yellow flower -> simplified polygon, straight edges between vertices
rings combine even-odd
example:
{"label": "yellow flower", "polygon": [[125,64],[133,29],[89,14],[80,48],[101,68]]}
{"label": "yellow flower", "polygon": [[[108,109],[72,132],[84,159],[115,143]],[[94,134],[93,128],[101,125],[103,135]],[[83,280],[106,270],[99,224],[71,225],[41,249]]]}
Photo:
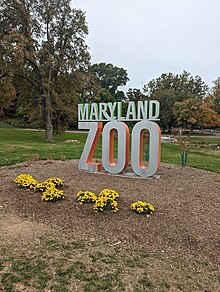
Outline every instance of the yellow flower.
{"label": "yellow flower", "polygon": [[84,203],[86,203],[95,202],[97,197],[96,196],[94,193],[87,191],[79,191],[76,196],[78,201]]}
{"label": "yellow flower", "polygon": [[38,183],[31,175],[27,174],[22,174],[18,176],[17,176],[15,180],[14,181],[17,185],[23,188],[34,188],[34,186]]}
{"label": "yellow flower", "polygon": [[118,202],[117,204],[116,198],[119,197],[118,193],[112,190],[111,190],[106,189],[101,192],[96,200],[95,205],[94,203],[93,209],[97,211],[101,211],[107,210],[111,211],[116,212],[119,210],[118,207]]}
{"label": "yellow flower", "polygon": [[135,202],[130,205],[130,209],[137,213],[142,214],[140,213],[152,214],[155,210],[154,206],[152,204],[145,202],[141,201],[137,201]]}

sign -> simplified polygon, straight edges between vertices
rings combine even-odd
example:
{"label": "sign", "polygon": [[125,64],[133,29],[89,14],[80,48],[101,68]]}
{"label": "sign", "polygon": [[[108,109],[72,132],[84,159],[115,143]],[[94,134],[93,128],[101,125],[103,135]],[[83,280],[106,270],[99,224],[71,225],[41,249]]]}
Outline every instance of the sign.
{"label": "sign", "polygon": [[89,104],[90,103],[82,104],[78,104],[78,121],[110,121],[114,120],[121,121],[135,121],[146,120],[157,121],[159,116],[159,102],[156,100],[152,100],[148,101],[138,101],[136,105],[133,101],[125,104],[127,105],[126,113],[123,117],[122,111],[122,107],[123,103],[122,102],[118,102],[98,103],[100,104],[95,103]]}
{"label": "sign", "polygon": [[[88,129],[89,131],[79,163],[78,168],[95,172],[101,171],[104,168],[106,172],[118,174],[127,168],[129,161],[130,135],[128,126],[125,122],[137,121],[131,132],[131,166],[135,174],[145,178],[154,175],[160,164],[160,155],[161,133],[159,126],[154,121],[158,121],[160,105],[158,101],[154,100],[146,101],[130,102],[123,104],[122,102],[94,103],[78,104],[78,129]],[[143,156],[144,131],[149,131],[149,162],[147,166],[144,165]],[[96,162],[92,161],[96,146],[102,132],[102,162]],[[117,156],[117,163],[114,156],[115,133],[117,133],[118,139]],[[122,111],[123,105],[128,106]],[[107,122],[103,128],[103,122]]]}

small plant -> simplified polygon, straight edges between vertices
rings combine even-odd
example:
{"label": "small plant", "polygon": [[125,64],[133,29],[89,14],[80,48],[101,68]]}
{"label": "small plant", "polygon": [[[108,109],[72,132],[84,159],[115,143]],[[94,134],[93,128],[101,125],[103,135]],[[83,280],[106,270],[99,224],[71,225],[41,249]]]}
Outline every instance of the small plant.
{"label": "small plant", "polygon": [[118,204],[116,200],[113,200],[109,198],[104,197],[100,197],[99,199],[98,197],[93,207],[94,210],[96,211],[103,212],[105,210],[116,212],[120,209],[118,209]]}
{"label": "small plant", "polygon": [[152,204],[142,201],[137,201],[133,203],[132,203],[130,207],[130,209],[136,213],[141,214],[153,214],[155,210],[154,206]]}
{"label": "small plant", "polygon": [[35,190],[42,192],[45,191],[50,188],[55,187],[59,187],[63,185],[63,180],[57,177],[53,177],[49,178],[42,182],[37,183],[35,187]]}
{"label": "small plant", "polygon": [[101,212],[105,210],[116,212],[119,210],[118,207],[117,199],[119,198],[119,194],[114,190],[105,189],[101,191],[93,207],[93,209],[97,211],[101,211]]}
{"label": "small plant", "polygon": [[97,197],[93,192],[87,191],[79,191],[76,196],[78,201],[82,203],[92,203],[96,201]]}
{"label": "small plant", "polygon": [[102,190],[98,196],[98,198],[104,198],[112,200],[117,200],[119,197],[119,195],[115,190],[105,189],[103,190]]}
{"label": "small plant", "polygon": [[53,183],[56,187],[61,187],[63,184],[63,180],[61,178],[55,177],[50,177],[52,178],[48,178],[45,182],[49,183]]}
{"label": "small plant", "polygon": [[189,148],[188,137],[183,137],[182,134],[182,130],[180,129],[173,129],[172,131],[174,135],[175,136],[176,136],[179,146],[180,144],[181,159],[181,163],[182,167],[185,167],[187,163],[188,157]]}
{"label": "small plant", "polygon": [[65,161],[66,160],[66,156],[62,154],[60,157],[61,162],[62,161]]}
{"label": "small plant", "polygon": [[45,181],[43,182],[38,182],[35,187],[35,190],[41,192],[43,192],[50,188],[55,187],[56,187],[54,183],[52,182]]}
{"label": "small plant", "polygon": [[63,190],[59,190],[54,187],[51,187],[49,188],[45,191],[42,193],[42,200],[47,201],[55,201],[64,199],[66,195]]}
{"label": "small plant", "polygon": [[41,160],[40,159],[40,155],[37,153],[33,154],[30,156],[30,157],[29,161],[33,162]]}
{"label": "small plant", "polygon": [[19,186],[26,189],[32,189],[36,191],[43,192],[42,196],[42,200],[47,201],[54,201],[62,199],[64,199],[66,195],[64,193],[62,190],[58,190],[57,187],[59,187],[63,185],[63,180],[57,177],[53,177],[49,178],[43,182],[39,182],[34,179],[31,175],[27,174],[22,174],[18,176],[17,176],[14,182]]}
{"label": "small plant", "polygon": [[188,153],[187,152],[186,153],[184,149],[181,153],[181,157],[182,167],[185,167],[187,162],[188,157]]}
{"label": "small plant", "polygon": [[19,175],[18,175],[14,181],[19,187],[26,189],[35,189],[35,187],[38,182],[29,174],[21,174]]}

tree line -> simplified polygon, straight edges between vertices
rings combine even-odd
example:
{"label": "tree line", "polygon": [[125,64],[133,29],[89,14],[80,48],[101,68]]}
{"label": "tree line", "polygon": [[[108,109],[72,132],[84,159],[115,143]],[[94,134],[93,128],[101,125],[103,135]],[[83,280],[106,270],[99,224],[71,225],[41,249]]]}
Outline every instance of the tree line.
{"label": "tree line", "polygon": [[121,86],[126,85],[129,80],[127,70],[107,63],[91,64],[89,51],[86,41],[88,30],[85,14],[79,9],[71,8],[71,0],[0,0],[0,117],[4,119],[13,118],[21,125],[30,127],[45,128],[46,132],[46,139],[51,140],[54,134],[77,125],[77,103],[82,102],[91,102],[133,101],[155,99],[159,100],[161,105],[160,121],[159,123],[163,130],[169,130],[173,127],[180,126],[191,130],[196,127],[209,127],[220,126],[220,78],[214,81],[213,88],[209,89],[199,76],[193,76],[184,70],[182,74],[165,73],[145,85],[143,89],[131,88],[126,92],[119,90]]}

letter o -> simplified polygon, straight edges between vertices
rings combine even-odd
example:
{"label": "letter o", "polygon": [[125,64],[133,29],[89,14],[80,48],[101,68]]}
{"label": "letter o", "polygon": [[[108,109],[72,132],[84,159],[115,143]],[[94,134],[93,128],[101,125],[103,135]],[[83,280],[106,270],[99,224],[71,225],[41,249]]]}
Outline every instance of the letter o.
{"label": "letter o", "polygon": [[[110,173],[119,173],[125,169],[127,167],[129,158],[129,141],[130,139],[128,126],[124,123],[123,122],[111,121],[106,124],[103,129],[102,138],[102,164],[105,170]],[[115,163],[114,156],[114,132],[117,131],[118,135],[118,159],[117,163]]]}
{"label": "letter o", "polygon": [[[149,121],[141,121],[136,124],[135,125],[132,131],[131,157],[131,163],[133,171],[138,175],[143,177],[145,178],[154,175],[160,165],[160,150],[161,132],[159,127],[155,122]],[[143,132],[144,130],[148,130],[150,134],[149,149],[149,164],[147,167],[143,165],[142,154]]]}

